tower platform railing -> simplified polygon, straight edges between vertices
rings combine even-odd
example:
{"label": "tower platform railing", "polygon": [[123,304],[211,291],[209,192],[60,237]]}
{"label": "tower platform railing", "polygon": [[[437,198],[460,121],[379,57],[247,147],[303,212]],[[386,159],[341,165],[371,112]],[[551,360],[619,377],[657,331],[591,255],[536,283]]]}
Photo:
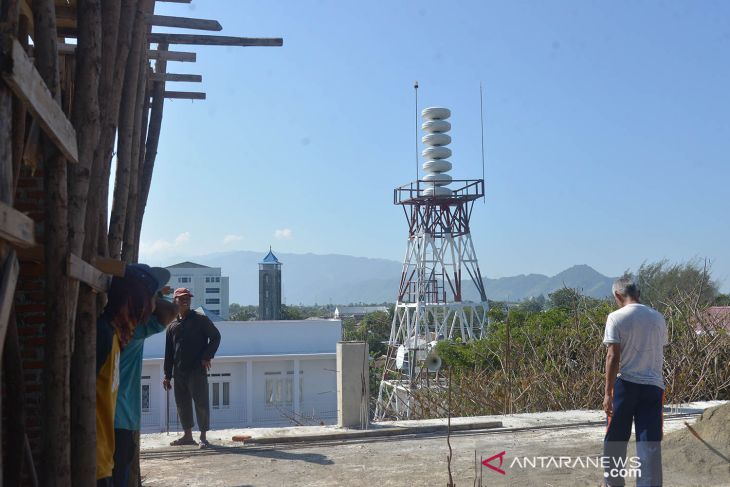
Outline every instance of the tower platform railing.
{"label": "tower platform railing", "polygon": [[452,190],[452,195],[446,196],[424,195],[425,190],[437,186],[432,182],[424,180],[416,180],[401,186],[394,189],[394,204],[399,205],[416,205],[431,204],[444,205],[457,204],[466,201],[472,201],[483,197],[485,193],[484,179],[466,179],[462,180],[452,180],[448,188]]}

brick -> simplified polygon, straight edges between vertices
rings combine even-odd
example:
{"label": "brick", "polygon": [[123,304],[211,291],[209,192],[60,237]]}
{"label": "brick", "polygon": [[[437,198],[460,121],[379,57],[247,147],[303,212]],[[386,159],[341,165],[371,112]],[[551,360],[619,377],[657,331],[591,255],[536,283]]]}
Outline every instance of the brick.
{"label": "brick", "polygon": [[25,324],[45,324],[46,320],[46,318],[45,314],[41,314],[39,315],[24,316],[18,320],[21,321]]}
{"label": "brick", "polygon": [[33,337],[28,337],[22,340],[22,345],[29,348],[42,347],[45,345],[46,340],[44,336],[31,336]]}
{"label": "brick", "polygon": [[20,317],[19,316],[18,323],[18,332],[19,336],[23,337],[40,335],[41,331],[41,326],[31,326],[27,325],[27,321]]}
{"label": "brick", "polygon": [[42,369],[43,367],[43,361],[39,360],[33,360],[29,361],[24,361],[23,364],[23,368],[27,370],[38,369]]}
{"label": "brick", "polygon": [[42,184],[42,180],[39,178],[20,177],[18,180],[17,185],[19,189],[23,188],[27,188],[42,189],[43,185]]}
{"label": "brick", "polygon": [[16,304],[15,309],[17,313],[33,313],[31,312],[44,313],[45,311],[45,305],[40,302],[34,302],[36,303],[20,304]]}

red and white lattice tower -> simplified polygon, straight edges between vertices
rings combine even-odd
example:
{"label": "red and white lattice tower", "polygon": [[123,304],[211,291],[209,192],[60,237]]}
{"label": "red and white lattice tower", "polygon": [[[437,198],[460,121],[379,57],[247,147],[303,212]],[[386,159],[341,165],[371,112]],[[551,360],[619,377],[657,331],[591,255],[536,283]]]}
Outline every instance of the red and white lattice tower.
{"label": "red and white lattice tower", "polygon": [[[484,180],[453,180],[448,172],[453,166],[447,159],[451,156],[450,144],[450,110],[438,106],[422,110],[425,149],[421,153],[426,160],[422,167],[426,173],[424,177],[394,190],[394,204],[402,206],[409,226],[408,241],[389,342],[388,350],[375,413],[375,419],[405,419],[415,416],[413,394],[419,388],[442,384],[444,380],[438,373],[440,361],[431,351],[439,339],[469,341],[483,337],[487,322],[488,304],[482,277],[470,233],[470,218],[475,201],[484,196]],[[478,302],[465,301],[462,284],[475,287]]]}

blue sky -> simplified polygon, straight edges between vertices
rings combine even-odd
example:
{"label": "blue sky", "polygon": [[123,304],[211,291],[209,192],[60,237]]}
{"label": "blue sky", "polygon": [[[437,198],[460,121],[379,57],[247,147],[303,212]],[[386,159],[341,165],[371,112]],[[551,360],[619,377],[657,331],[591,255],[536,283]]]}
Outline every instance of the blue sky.
{"label": "blue sky", "polygon": [[479,83],[484,85],[487,200],[476,207],[471,226],[482,270],[491,278],[532,272],[554,274],[574,264],[587,264],[610,276],[648,261],[711,258],[716,278],[730,284],[730,237],[728,187],[730,174],[730,2],[453,1],[288,1],[196,0],[192,5],[158,3],[157,13],[219,19],[224,27],[222,34],[284,38],[283,48],[179,47],[198,52],[198,63],[169,63],[168,72],[203,73],[203,85],[177,83],[173,89],[206,90],[207,101],[167,101],[153,185],[143,226],[141,258],[155,264],[168,264],[179,257],[239,249],[344,254],[402,260],[408,231],[401,209],[392,205],[392,189],[415,178],[413,80],[420,81],[419,108],[438,104],[452,109],[454,178],[481,177]]}

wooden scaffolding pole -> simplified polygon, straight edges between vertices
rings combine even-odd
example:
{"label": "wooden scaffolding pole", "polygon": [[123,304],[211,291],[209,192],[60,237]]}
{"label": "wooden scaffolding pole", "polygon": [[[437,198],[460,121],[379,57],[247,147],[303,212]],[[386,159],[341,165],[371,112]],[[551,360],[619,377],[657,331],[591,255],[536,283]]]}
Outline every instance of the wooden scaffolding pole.
{"label": "wooden scaffolding pole", "polygon": [[[70,224],[71,252],[89,259],[84,252],[87,240],[95,242],[96,236],[95,227],[87,228],[87,213],[96,214],[96,206],[89,206],[90,194],[97,194],[96,187],[90,184],[99,172],[95,151],[99,143],[101,127],[99,96],[102,46],[102,23],[101,0],[79,0],[77,8],[79,29],[77,42],[73,121],[79,139],[79,164],[72,168],[72,178],[69,182],[70,192]],[[77,297],[72,296],[76,309],[72,317],[75,329],[70,373],[71,379],[71,445],[72,485],[93,485],[96,480],[96,370],[88,365],[96,362],[96,325],[95,292],[89,285],[76,283]]]}
{"label": "wooden scaffolding pole", "polygon": [[[70,358],[69,281],[66,272],[69,250],[68,223],[67,164],[50,140],[43,140],[43,170],[45,215],[44,230],[46,295],[46,343],[43,374],[42,424],[44,431],[42,449],[43,465],[41,482],[45,485],[70,485],[71,480],[70,457],[70,412],[69,389]],[[57,45],[57,35],[54,0],[33,0],[34,30],[34,41],[36,65],[49,90],[59,105],[61,100]]]}

